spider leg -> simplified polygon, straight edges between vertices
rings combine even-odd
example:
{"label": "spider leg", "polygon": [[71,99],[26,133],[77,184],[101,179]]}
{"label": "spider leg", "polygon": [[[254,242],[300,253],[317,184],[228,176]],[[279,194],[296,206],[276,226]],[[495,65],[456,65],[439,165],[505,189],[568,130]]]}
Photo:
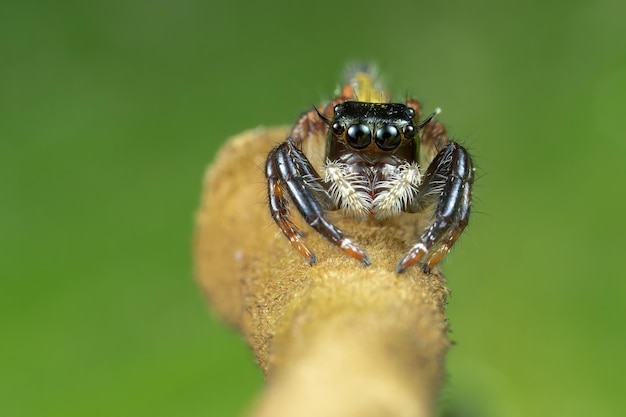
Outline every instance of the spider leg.
{"label": "spider leg", "polygon": [[276,162],[271,157],[267,159],[266,174],[268,181],[268,188],[270,215],[298,253],[306,259],[308,263],[312,265],[316,262],[316,256],[306,244],[302,238],[302,233],[291,220],[289,214],[284,185],[277,174]]}
{"label": "spider leg", "polygon": [[[368,256],[336,227],[325,219],[323,209],[331,199],[327,192],[316,187],[317,183],[307,182],[304,177],[320,178],[304,154],[295,146],[291,140],[287,140],[273,149],[268,157],[266,168],[266,176],[268,180],[268,190],[270,201],[270,212],[272,217],[296,250],[311,264],[316,262],[316,256],[303,241],[301,232],[290,219],[285,196],[286,190],[291,201],[307,223],[325,238],[337,246],[348,256],[358,260],[367,265],[371,263]],[[325,193],[327,197],[320,202],[316,197]]]}
{"label": "spider leg", "polygon": [[450,142],[444,126],[440,121],[432,120],[424,126],[420,140],[420,166],[429,166],[429,162],[433,160],[437,154],[447,146]]}
{"label": "spider leg", "polygon": [[474,178],[474,171],[470,157],[466,150],[456,142],[450,142],[447,146],[437,154],[429,166],[423,182],[420,186],[417,196],[407,208],[407,212],[418,212],[435,203],[434,222],[422,234],[417,243],[413,245],[399,263],[397,267],[397,272],[401,273],[407,268],[419,262],[425,272],[429,272],[445,256],[467,225],[471,206],[471,189]]}

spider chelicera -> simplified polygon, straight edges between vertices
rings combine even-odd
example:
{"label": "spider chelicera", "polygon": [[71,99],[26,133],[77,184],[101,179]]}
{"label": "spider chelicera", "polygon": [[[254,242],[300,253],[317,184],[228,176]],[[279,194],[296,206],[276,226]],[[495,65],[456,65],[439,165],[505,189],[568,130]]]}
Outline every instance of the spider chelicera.
{"label": "spider chelicera", "polygon": [[303,114],[292,129],[288,138],[269,153],[265,172],[268,183],[269,205],[271,216],[296,250],[312,265],[317,257],[304,241],[302,233],[291,220],[288,205],[289,200],[310,226],[347,255],[367,265],[371,263],[368,255],[325,218],[325,211],[340,210],[346,215],[364,219],[371,216],[382,219],[398,215],[403,212],[416,213],[430,210],[433,214],[431,222],[399,261],[396,271],[400,273],[418,262],[427,274],[445,256],[467,225],[469,217],[474,170],[470,156],[462,146],[448,138],[444,126],[433,118],[437,111],[420,123],[420,102],[408,98],[404,104],[391,102],[370,70],[358,70],[351,73],[348,81],[336,98],[319,110],[315,108]]}

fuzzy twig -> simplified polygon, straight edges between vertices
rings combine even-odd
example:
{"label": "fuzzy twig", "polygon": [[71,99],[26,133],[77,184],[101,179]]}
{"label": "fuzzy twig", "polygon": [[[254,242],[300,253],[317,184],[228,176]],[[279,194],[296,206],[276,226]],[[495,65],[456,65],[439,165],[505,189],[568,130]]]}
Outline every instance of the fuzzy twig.
{"label": "fuzzy twig", "polygon": [[195,251],[197,276],[215,311],[226,321],[240,330],[247,340],[267,378],[268,387],[253,412],[255,417],[310,416],[431,416],[443,373],[444,358],[449,343],[445,336],[447,329],[444,312],[448,290],[439,271],[427,276],[415,267],[400,275],[394,272],[397,262],[413,240],[422,224],[419,215],[405,215],[383,222],[372,220],[361,222],[330,214],[330,218],[369,253],[373,265],[367,268],[346,256],[310,229],[300,225],[307,233],[306,240],[317,253],[318,263],[311,268],[293,249],[270,218],[266,202],[266,187],[262,169],[269,150],[287,136],[286,129],[258,129],[231,139],[220,152],[206,176],[201,207],[198,214]]}

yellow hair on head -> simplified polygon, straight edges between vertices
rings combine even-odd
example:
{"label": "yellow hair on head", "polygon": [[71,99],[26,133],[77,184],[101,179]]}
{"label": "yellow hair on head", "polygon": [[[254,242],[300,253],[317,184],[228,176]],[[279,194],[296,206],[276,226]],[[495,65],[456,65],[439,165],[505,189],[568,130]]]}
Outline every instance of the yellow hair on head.
{"label": "yellow hair on head", "polygon": [[390,98],[386,92],[382,87],[376,68],[372,65],[350,65],[347,70],[347,83],[342,91],[343,95],[351,100],[363,102],[382,103],[389,102]]}

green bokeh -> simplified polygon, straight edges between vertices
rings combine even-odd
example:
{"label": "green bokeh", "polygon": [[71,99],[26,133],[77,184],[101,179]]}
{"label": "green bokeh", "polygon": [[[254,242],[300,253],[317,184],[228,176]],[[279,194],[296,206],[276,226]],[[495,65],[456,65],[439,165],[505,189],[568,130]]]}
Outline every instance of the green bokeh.
{"label": "green bokeh", "polygon": [[626,3],[620,1],[414,2],[231,2],[115,0],[109,2],[4,0],[0,12],[0,416],[240,416],[262,389],[262,377],[241,339],[211,316],[193,278],[190,250],[193,220],[205,167],[226,137],[256,126],[290,124],[301,111],[331,95],[346,62],[356,59],[376,61],[400,99],[408,93],[422,100],[427,111],[439,106],[450,132],[471,149],[480,168],[472,224],[444,265],[453,294],[448,306],[454,346],[449,354],[448,379],[441,402],[445,416],[616,416],[624,412],[622,393],[626,385],[625,281],[622,269],[626,168],[623,116],[626,112]]}

